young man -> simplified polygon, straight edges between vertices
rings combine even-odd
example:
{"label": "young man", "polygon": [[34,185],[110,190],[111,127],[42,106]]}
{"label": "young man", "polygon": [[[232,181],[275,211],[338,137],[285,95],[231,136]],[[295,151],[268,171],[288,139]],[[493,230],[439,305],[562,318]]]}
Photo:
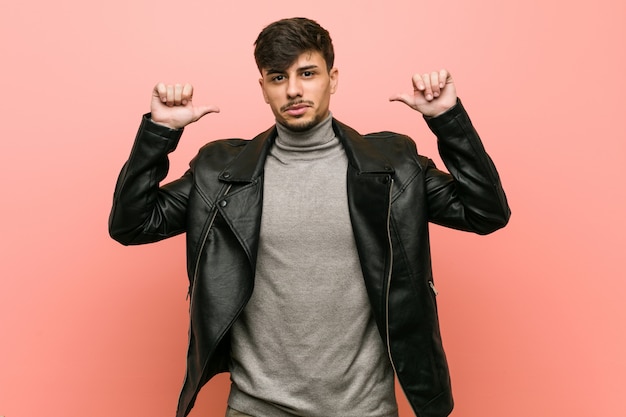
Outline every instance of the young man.
{"label": "young man", "polygon": [[336,91],[338,76],[330,34],[314,21],[299,18],[280,20],[263,29],[255,44],[255,58],[261,74],[260,87],[277,123],[251,140],[231,139],[212,142],[202,148],[182,178],[161,186],[168,169],[168,154],[174,150],[184,127],[219,108],[194,105],[192,85],[156,85],[153,94],[150,114],[144,116],[132,152],[118,179],[110,220],[110,234],[122,244],[143,244],[186,232],[190,294],[190,335],[186,375],[176,417],[188,415],[202,386],[216,373],[230,371],[232,383],[227,416],[397,417],[394,384],[395,373],[417,417],[444,417],[452,411],[449,375],[439,331],[429,250],[428,221],[485,235],[506,225],[510,212],[497,173],[457,96],[452,78],[446,70],[413,76],[414,92],[392,96],[421,113],[437,137],[441,156],[451,174],[438,170],[428,158],[418,155],[412,139],[389,132],[363,136],[335,119],[329,111],[330,96]]}

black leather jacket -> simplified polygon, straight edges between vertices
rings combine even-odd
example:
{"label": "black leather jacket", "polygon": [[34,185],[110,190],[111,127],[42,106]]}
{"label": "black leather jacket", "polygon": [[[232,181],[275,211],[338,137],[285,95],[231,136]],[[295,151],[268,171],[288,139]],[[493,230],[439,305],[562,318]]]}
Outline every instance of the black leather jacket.
{"label": "black leather jacket", "polygon": [[[347,176],[349,211],[366,286],[378,327],[399,381],[417,417],[441,417],[449,415],[453,407],[448,368],[440,337],[430,256],[428,222],[483,234],[497,230],[507,223],[511,214],[497,173],[459,100],[456,106],[437,118],[427,119],[428,124],[437,137],[441,156],[451,175],[437,169],[432,161],[418,154],[414,142],[406,136],[385,132],[363,136],[334,119],[333,128],[344,146],[349,162]],[[129,159],[121,171],[116,188],[109,226],[113,238],[126,245],[152,242],[186,232],[188,268],[190,283],[190,326],[186,376],[179,401],[177,417],[184,417],[189,413],[202,386],[217,373],[227,371],[229,359],[229,329],[252,295],[262,207],[264,162],[276,135],[274,127],[251,140],[229,139],[209,143],[201,149],[182,178],[160,187],[168,171],[168,154],[175,148],[182,133],[153,124],[145,115]]]}

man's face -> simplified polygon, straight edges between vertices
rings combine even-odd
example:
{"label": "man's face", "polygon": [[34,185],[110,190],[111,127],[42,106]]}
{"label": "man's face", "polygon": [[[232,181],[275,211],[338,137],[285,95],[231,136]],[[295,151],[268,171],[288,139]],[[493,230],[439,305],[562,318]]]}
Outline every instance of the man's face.
{"label": "man's face", "polygon": [[325,59],[318,51],[304,52],[286,69],[262,68],[260,83],[265,101],[269,104],[278,123],[294,131],[305,131],[316,125],[328,116],[329,110],[330,95],[335,92],[338,80],[338,71],[335,67],[327,71]]}

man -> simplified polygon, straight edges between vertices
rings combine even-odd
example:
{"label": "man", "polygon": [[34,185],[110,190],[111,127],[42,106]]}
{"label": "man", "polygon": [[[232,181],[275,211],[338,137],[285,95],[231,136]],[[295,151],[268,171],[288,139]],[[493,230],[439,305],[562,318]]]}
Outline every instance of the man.
{"label": "man", "polygon": [[453,409],[448,370],[440,338],[429,250],[428,221],[485,235],[507,224],[510,213],[497,173],[457,96],[452,78],[446,70],[413,76],[414,92],[391,96],[421,113],[439,140],[440,153],[451,174],[438,170],[428,158],[418,155],[412,139],[388,131],[364,136],[333,118],[329,110],[330,96],[337,90],[338,74],[329,33],[312,20],[297,18],[278,21],[263,29],[255,44],[255,58],[261,75],[260,88],[275,117],[277,124],[251,140],[229,139],[204,145],[182,178],[160,187],[168,168],[167,154],[174,150],[184,127],[219,108],[194,104],[192,85],[155,85],[150,114],[144,116],[133,150],[118,179],[110,220],[110,234],[122,244],[143,244],[186,232],[190,294],[190,332],[186,375],[176,417],[188,415],[202,386],[215,374],[229,370],[232,382],[227,416],[397,417],[394,384],[395,373],[417,417],[442,417]]}

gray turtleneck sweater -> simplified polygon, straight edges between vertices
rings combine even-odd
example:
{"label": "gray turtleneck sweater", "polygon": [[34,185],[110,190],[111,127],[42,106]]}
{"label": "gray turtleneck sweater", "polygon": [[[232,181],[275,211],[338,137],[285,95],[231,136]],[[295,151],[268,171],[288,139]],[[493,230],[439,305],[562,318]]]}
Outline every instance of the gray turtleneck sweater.
{"label": "gray turtleneck sweater", "polygon": [[397,417],[393,372],[371,312],[353,236],[348,209],[346,183],[347,157],[332,128],[332,117],[330,116],[308,132],[293,132],[277,124],[278,136],[265,165],[262,220],[254,289],[251,299],[232,329],[231,392],[228,404],[236,410],[257,417]]}

